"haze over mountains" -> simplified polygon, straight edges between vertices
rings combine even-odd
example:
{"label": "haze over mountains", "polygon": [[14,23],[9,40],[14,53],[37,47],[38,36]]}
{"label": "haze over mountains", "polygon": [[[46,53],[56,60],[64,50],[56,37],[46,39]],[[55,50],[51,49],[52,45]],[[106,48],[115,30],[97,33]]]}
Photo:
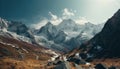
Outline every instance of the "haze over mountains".
{"label": "haze over mountains", "polygon": [[80,46],[80,44],[90,39],[91,38],[101,30],[104,24],[95,25],[91,23],[88,23],[90,22],[83,24],[85,25],[81,25],[76,23],[71,19],[66,19],[62,21],[59,25],[53,25],[53,24],[49,22],[44,26],[43,26],[39,29],[32,29],[28,27],[24,24],[20,22],[14,21],[8,21],[5,19],[0,18],[1,33],[0,34],[5,36],[14,37],[16,39],[20,40],[34,44],[41,45],[45,47],[45,48],[49,48],[55,50],[65,52],[67,52],[71,50]]}

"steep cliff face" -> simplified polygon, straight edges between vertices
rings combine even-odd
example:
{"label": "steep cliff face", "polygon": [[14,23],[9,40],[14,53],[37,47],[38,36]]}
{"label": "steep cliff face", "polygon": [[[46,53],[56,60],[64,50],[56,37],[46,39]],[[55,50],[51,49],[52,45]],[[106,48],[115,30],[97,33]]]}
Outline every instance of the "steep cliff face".
{"label": "steep cliff face", "polygon": [[[104,27],[100,33],[99,33],[94,37],[86,44],[84,45],[90,48],[89,49],[88,53],[96,54],[94,55],[97,57],[120,57],[120,53],[119,55],[120,49],[120,10],[118,10],[117,13],[113,14],[115,15],[111,17],[106,23]],[[84,46],[83,44],[82,48]]]}

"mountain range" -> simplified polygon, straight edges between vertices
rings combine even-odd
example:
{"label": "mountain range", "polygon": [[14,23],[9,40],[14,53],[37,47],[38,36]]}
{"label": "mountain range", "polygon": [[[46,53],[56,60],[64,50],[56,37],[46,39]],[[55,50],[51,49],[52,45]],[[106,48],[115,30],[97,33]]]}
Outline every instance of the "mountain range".
{"label": "mountain range", "polygon": [[80,46],[80,44],[90,39],[91,38],[101,30],[104,24],[95,25],[91,23],[89,23],[89,22],[83,25],[82,25],[75,23],[76,22],[71,19],[67,19],[63,20],[59,25],[53,25],[53,24],[49,22],[44,26],[37,30],[36,34],[35,35],[39,36],[42,41],[43,41],[42,43],[46,44],[47,41],[48,45],[45,45],[50,47],[48,48],[52,48],[54,49],[55,47],[59,49],[57,50],[61,49],[63,51],[67,51],[67,50],[69,51],[79,46]]}
{"label": "mountain range", "polygon": [[41,45],[47,48],[48,48],[59,51],[63,52],[67,52],[75,48],[80,46],[81,44],[82,43],[90,39],[91,38],[101,30],[104,24],[95,25],[91,23],[88,23],[90,22],[83,24],[85,25],[81,25],[76,23],[71,19],[66,19],[62,21],[59,25],[54,25],[50,22],[49,22],[45,25],[43,26],[39,29],[34,29],[34,32],[32,28],[32,31],[31,28],[27,27],[26,25],[21,22],[13,21],[8,21],[5,19],[0,18],[0,24],[1,32],[0,34],[3,35],[16,38],[18,40],[24,41],[32,44]]}

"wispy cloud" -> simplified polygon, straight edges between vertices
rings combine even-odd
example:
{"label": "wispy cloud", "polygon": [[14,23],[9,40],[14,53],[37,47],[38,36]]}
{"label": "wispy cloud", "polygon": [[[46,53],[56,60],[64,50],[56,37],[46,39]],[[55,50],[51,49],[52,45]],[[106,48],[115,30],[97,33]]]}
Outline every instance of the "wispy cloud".
{"label": "wispy cloud", "polygon": [[31,27],[37,29],[39,29],[43,26],[48,23],[49,20],[46,18],[45,18],[39,22],[35,24],[32,24]]}
{"label": "wispy cloud", "polygon": [[56,14],[55,16],[52,12],[49,12],[49,13],[51,17],[51,19],[56,20],[58,18]]}
{"label": "wispy cloud", "polygon": [[59,17],[51,12],[49,12],[50,17],[51,16],[50,20],[49,20],[52,24],[57,25],[61,22],[63,21],[61,20],[68,19],[69,19],[75,16],[75,14],[76,10],[68,9],[69,8],[64,8],[62,11],[62,15],[63,16]]}
{"label": "wispy cloud", "polygon": [[70,10],[67,8],[66,7],[63,11],[62,17],[63,19],[67,19],[73,16],[75,16],[75,13],[73,13],[77,11]]}
{"label": "wispy cloud", "polygon": [[51,12],[49,12],[49,14],[51,17],[50,22],[55,25],[57,25],[63,20],[60,18],[56,15]]}
{"label": "wispy cloud", "polygon": [[52,24],[57,25],[62,22],[63,19],[68,19],[74,17],[72,16],[76,16],[75,15],[76,10],[68,9],[69,8],[64,8],[62,11],[62,15],[63,16],[59,17],[51,12],[49,12],[49,14],[51,17],[51,19],[49,20]]}

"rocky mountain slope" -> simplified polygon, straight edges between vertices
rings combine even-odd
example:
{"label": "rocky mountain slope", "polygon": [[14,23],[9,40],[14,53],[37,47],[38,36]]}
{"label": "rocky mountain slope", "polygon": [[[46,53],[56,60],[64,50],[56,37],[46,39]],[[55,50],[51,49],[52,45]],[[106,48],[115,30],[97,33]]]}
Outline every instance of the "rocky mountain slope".
{"label": "rocky mountain slope", "polygon": [[0,37],[0,56],[3,57],[7,56],[10,57],[22,59],[32,58],[36,59],[37,55],[39,59],[40,58],[43,56],[40,56],[40,54],[44,56],[46,55],[47,57],[47,55],[50,56],[50,54],[48,53],[44,53],[44,51],[48,50],[42,47],[39,47],[35,45],[27,43],[28,42],[19,41],[15,39],[7,37],[1,36]]}
{"label": "rocky mountain slope", "polygon": [[53,51],[46,48],[41,47],[43,46],[38,46],[22,41],[17,40],[11,37],[7,37],[0,35],[0,69],[30,69],[41,68],[45,68],[45,66],[47,63],[47,61],[51,59],[51,57],[57,56],[55,55],[57,54]]}
{"label": "rocky mountain slope", "polygon": [[13,21],[8,21],[4,19],[0,18],[0,69],[29,69],[42,68],[40,67],[45,68],[45,64],[46,65],[48,60],[51,60],[51,58],[56,57],[58,54],[57,55],[55,51],[54,51],[37,44],[33,39],[34,39],[34,36],[27,26],[21,23]]}
{"label": "rocky mountain slope", "polygon": [[6,35],[4,34],[8,35],[8,34],[17,39],[20,40],[31,43],[35,43],[34,36],[31,31],[32,30],[28,30],[30,29],[24,24],[20,22],[14,21],[8,21],[5,19],[0,18],[0,28],[1,26],[0,30],[0,32],[1,30],[0,35]]}
{"label": "rocky mountain slope", "polygon": [[118,10],[106,23],[104,27],[101,32],[94,36],[90,41],[86,42],[85,43],[81,45],[80,50],[87,54],[93,58],[109,58],[120,57],[120,53],[119,55],[120,49],[120,35],[119,37],[120,33],[120,10]]}

